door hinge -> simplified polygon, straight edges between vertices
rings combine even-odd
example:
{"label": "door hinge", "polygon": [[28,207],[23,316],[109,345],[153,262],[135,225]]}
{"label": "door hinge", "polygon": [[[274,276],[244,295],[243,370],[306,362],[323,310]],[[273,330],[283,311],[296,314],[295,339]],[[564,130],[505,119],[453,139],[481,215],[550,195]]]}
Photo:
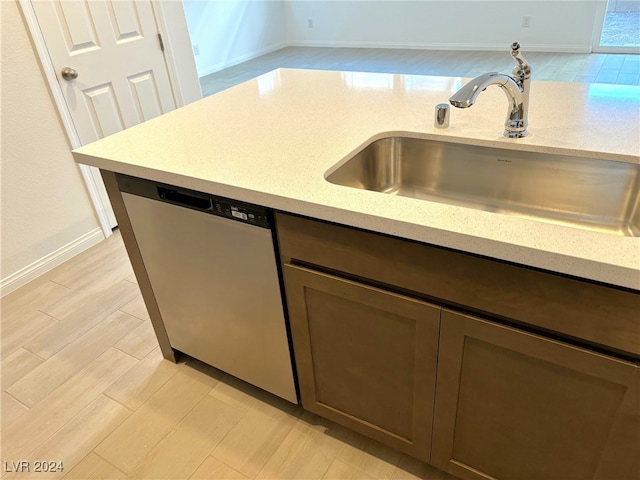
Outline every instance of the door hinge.
{"label": "door hinge", "polygon": [[162,37],[160,33],[158,33],[158,37],[160,45],[161,50],[164,51],[165,49]]}

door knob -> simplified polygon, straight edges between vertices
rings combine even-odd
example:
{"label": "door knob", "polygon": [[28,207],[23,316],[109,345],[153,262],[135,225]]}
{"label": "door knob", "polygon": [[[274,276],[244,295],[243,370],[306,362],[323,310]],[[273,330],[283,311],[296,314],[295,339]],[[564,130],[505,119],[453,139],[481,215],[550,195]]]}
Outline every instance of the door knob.
{"label": "door knob", "polygon": [[70,81],[76,79],[78,76],[78,71],[70,67],[64,67],[61,72],[63,79]]}

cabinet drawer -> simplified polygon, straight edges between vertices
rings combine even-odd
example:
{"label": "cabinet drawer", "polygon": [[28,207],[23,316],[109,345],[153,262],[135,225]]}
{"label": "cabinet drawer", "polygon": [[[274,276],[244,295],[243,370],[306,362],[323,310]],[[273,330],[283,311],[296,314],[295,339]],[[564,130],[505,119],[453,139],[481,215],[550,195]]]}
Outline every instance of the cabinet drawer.
{"label": "cabinet drawer", "polygon": [[571,340],[577,340],[640,359],[640,292],[632,292],[464,253],[280,213],[276,217],[280,250],[283,258],[360,278],[379,285],[389,285],[398,291],[410,292],[447,305],[520,324],[532,326],[544,332],[558,333]]}
{"label": "cabinet drawer", "polygon": [[637,479],[640,449],[639,370],[634,364],[444,309],[442,317],[436,395],[432,464],[463,479],[561,478],[566,479]]}
{"label": "cabinet drawer", "polygon": [[285,264],[284,273],[287,300],[302,403],[304,408],[423,460],[429,461],[440,309],[427,303],[301,267]]}

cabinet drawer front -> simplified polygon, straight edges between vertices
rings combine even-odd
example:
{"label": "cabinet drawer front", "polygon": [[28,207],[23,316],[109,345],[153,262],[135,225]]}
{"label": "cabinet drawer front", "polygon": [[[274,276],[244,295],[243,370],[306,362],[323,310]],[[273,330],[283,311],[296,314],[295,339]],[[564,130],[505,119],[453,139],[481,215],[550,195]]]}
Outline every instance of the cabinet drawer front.
{"label": "cabinet drawer front", "polygon": [[639,430],[638,366],[562,343],[453,312],[444,310],[442,317],[432,460],[433,465],[464,479],[553,478],[632,478],[640,447]]}
{"label": "cabinet drawer front", "polygon": [[400,291],[408,291],[441,301],[453,307],[460,306],[465,310],[531,325],[545,331],[560,333],[568,338],[577,339],[640,358],[640,292],[631,292],[476,256],[295,216],[278,213],[276,217],[281,256],[385,285],[392,285]]}
{"label": "cabinet drawer front", "polygon": [[300,389],[303,406],[309,410],[424,460],[429,460],[440,309],[423,302],[297,266],[285,265],[284,272],[287,299]]}

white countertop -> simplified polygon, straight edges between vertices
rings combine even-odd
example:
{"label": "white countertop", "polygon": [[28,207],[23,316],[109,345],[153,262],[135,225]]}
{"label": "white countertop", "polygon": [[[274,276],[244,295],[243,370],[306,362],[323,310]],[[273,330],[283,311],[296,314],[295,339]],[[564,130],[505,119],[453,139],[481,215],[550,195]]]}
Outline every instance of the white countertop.
{"label": "white countertop", "polygon": [[254,203],[286,211],[593,280],[640,290],[640,238],[626,237],[499,214],[334,185],[323,179],[328,170],[375,138],[396,134],[468,144],[572,155],[640,164],[640,87],[532,81],[528,138],[510,140],[502,136],[508,101],[500,88],[488,87],[471,109],[451,109],[451,127],[445,130],[433,127],[434,106],[444,101],[465,82],[461,78],[307,70],[280,69],[73,151],[77,162],[109,170]]}

